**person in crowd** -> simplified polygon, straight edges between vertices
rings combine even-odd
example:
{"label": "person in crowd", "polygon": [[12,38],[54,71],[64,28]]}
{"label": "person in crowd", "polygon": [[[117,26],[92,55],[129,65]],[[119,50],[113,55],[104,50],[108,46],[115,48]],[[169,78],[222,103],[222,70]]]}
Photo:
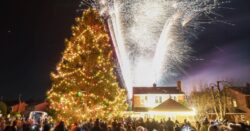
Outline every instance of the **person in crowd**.
{"label": "person in crowd", "polygon": [[126,131],[126,129],[124,125],[125,124],[119,123],[120,127],[120,131]]}
{"label": "person in crowd", "polygon": [[[230,123],[230,121],[220,122],[213,121],[209,123],[207,118],[203,119],[201,124],[197,120],[193,125],[185,119],[181,124],[176,119],[174,123],[169,117],[166,122],[163,118],[159,121],[152,119],[145,119],[141,118],[137,119],[133,118],[128,118],[126,119],[114,119],[107,123],[101,120],[97,119],[93,122],[92,120],[81,122],[83,123],[77,122],[72,125],[73,126],[66,125],[69,126],[67,131],[155,131],[153,130],[162,131],[194,131],[192,130],[201,131],[220,131],[224,130],[231,131],[250,131],[250,127],[245,123]],[[40,123],[30,123],[30,120],[18,119],[0,118],[0,131],[50,131],[54,126],[50,125],[54,123],[49,124],[47,118]],[[66,131],[65,123],[62,121],[55,126],[54,131]]]}
{"label": "person in crowd", "polygon": [[51,127],[50,124],[49,124],[47,119],[45,119],[43,125],[43,131],[50,131]]}
{"label": "person in crowd", "polygon": [[31,131],[32,129],[31,130],[31,125],[29,121],[28,120],[24,120],[23,122],[22,129],[23,127],[23,131]]}
{"label": "person in crowd", "polygon": [[200,131],[208,131],[208,126],[207,122],[203,121],[202,124],[201,129],[200,127]]}
{"label": "person in crowd", "polygon": [[76,123],[72,124],[69,128],[68,127],[69,131],[81,131],[81,129],[82,128],[78,127],[78,123]]}
{"label": "person in crowd", "polygon": [[65,125],[63,121],[60,121],[58,125],[55,127],[54,131],[66,131]]}
{"label": "person in crowd", "polygon": [[119,130],[118,125],[118,123],[116,119],[114,121],[113,119],[112,126],[112,130],[114,131],[118,131]]}
{"label": "person in crowd", "polygon": [[96,119],[94,126],[92,130],[93,131],[102,131],[101,127],[100,126],[99,119]]}
{"label": "person in crowd", "polygon": [[208,127],[208,131],[219,131],[218,127],[217,126],[214,121],[211,121],[210,125]]}
{"label": "person in crowd", "polygon": [[165,122],[162,118],[159,124],[159,129],[160,131],[164,131],[166,127],[165,126]]}
{"label": "person in crowd", "polygon": [[23,119],[19,118],[17,118],[16,121],[16,125],[17,131],[22,131],[23,121]]}
{"label": "person in crowd", "polygon": [[136,131],[145,131],[144,127],[140,126],[139,125],[136,129]]}
{"label": "person in crowd", "polygon": [[102,123],[101,121],[100,126],[102,130],[103,131],[108,131],[108,128],[107,123],[103,122]]}
{"label": "person in crowd", "polygon": [[4,118],[2,117],[0,117],[0,131],[3,131],[6,125],[4,124],[6,123]]}
{"label": "person in crowd", "polygon": [[180,128],[179,124],[175,124],[174,131],[181,131],[181,128]]}
{"label": "person in crowd", "polygon": [[83,129],[87,131],[93,130],[92,129],[94,126],[93,120],[91,118],[88,122],[83,125]]}
{"label": "person in crowd", "polygon": [[175,125],[178,124],[179,125],[180,124],[178,120],[175,120]]}
{"label": "person in crowd", "polygon": [[182,131],[186,131],[189,130],[189,125],[187,119],[184,119],[184,121],[181,127],[181,129]]}
{"label": "person in crowd", "polygon": [[145,123],[145,127],[149,130],[152,130],[151,122],[150,121],[148,117]]}
{"label": "person in crowd", "polygon": [[8,120],[6,123],[6,127],[5,127],[4,131],[17,131],[15,123],[16,124],[14,121],[11,125],[11,121]]}
{"label": "person in crowd", "polygon": [[195,126],[196,130],[199,131],[200,131],[201,125],[199,121],[196,121]]}
{"label": "person in crowd", "polygon": [[167,123],[166,121],[166,125],[167,131],[173,131],[174,127],[174,123],[169,116]]}
{"label": "person in crowd", "polygon": [[204,122],[207,126],[209,123],[209,121],[207,117],[204,118]]}
{"label": "person in crowd", "polygon": [[156,120],[154,118],[151,123],[152,130],[158,130],[158,124]]}
{"label": "person in crowd", "polygon": [[127,129],[126,127],[127,131],[133,131],[133,129],[131,123],[127,123]]}

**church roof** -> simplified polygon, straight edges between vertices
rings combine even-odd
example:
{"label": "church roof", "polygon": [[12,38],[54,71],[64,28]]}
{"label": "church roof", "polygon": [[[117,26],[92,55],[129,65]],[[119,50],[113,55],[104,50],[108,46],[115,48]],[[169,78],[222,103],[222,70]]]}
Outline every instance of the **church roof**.
{"label": "church roof", "polygon": [[152,109],[152,111],[156,111],[169,112],[188,112],[192,111],[192,110],[179,103],[174,100],[170,98],[168,99],[159,105]]}
{"label": "church roof", "polygon": [[184,94],[183,92],[176,87],[134,87],[133,90],[133,94]]}

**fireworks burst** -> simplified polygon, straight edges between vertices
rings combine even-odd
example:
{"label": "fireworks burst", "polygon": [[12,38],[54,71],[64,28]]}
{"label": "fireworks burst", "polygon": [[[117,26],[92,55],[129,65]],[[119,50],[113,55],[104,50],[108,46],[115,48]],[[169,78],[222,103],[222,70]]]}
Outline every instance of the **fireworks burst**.
{"label": "fireworks burst", "polygon": [[215,22],[225,22],[218,19],[222,17],[215,11],[220,8],[225,8],[224,5],[231,1],[219,0],[95,0],[83,0],[82,5],[96,8],[106,18],[112,39],[121,69],[121,72],[130,97],[131,97],[132,87],[135,86],[149,86],[155,82],[158,84],[164,85],[172,79],[174,79],[178,76],[179,72],[183,72],[182,65],[189,60],[191,49],[190,45],[192,38],[196,37],[197,31],[205,30],[202,26],[203,23],[209,24]]}

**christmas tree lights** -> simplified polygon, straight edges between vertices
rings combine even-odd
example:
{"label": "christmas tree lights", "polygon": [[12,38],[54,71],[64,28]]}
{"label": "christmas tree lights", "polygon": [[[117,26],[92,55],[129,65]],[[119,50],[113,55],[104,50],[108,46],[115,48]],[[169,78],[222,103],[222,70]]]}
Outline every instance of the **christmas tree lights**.
{"label": "christmas tree lights", "polygon": [[98,118],[107,120],[119,115],[123,111],[127,109],[126,98],[126,94],[125,90],[120,88],[114,70],[115,66],[113,53],[110,39],[108,34],[105,30],[103,21],[96,10],[89,9],[84,12],[82,17],[76,19],[76,24],[72,28],[72,35],[69,40],[65,40],[66,48],[60,61],[57,66],[56,71],[51,73],[52,87],[47,93],[48,99],[50,103],[50,107],[56,112],[56,119],[65,121],[67,123],[79,122],[85,120]]}

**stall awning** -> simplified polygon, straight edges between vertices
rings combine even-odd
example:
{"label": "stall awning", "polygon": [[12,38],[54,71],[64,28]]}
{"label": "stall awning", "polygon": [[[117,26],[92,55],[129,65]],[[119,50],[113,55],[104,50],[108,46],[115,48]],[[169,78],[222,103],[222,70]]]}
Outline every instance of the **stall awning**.
{"label": "stall awning", "polygon": [[179,103],[174,100],[170,98],[168,99],[159,105],[152,109],[152,111],[167,112],[191,112],[192,110]]}

